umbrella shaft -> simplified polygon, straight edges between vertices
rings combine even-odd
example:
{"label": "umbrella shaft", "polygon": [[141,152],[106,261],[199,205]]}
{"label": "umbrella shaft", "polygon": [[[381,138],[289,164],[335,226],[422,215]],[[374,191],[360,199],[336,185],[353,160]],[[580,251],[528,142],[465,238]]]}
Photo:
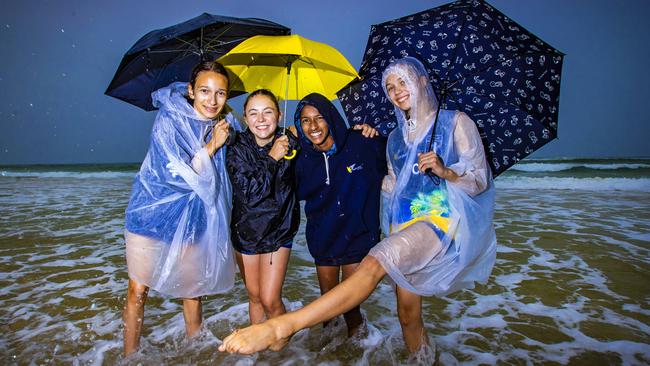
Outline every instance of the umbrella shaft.
{"label": "umbrella shaft", "polygon": [[283,119],[283,124],[282,129],[283,127],[283,132],[281,133],[285,134],[286,132],[286,113],[288,100],[289,84],[289,79],[291,70],[291,66],[292,62],[288,60],[287,65],[287,76],[285,92],[284,104]]}
{"label": "umbrella shaft", "polygon": [[446,96],[446,95],[445,91],[441,92],[441,98],[438,104],[433,126],[430,139],[426,152],[428,152],[432,150],[432,146],[435,139],[435,134],[437,126],[440,110]]}

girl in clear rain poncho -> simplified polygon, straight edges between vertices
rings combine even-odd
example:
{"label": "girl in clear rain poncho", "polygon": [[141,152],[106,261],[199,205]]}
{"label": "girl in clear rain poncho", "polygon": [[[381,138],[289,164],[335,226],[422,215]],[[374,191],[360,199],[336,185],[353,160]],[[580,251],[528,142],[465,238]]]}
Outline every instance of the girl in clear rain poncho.
{"label": "girl in clear rain poncho", "polygon": [[215,62],[205,62],[196,66],[192,72],[190,83],[174,83],[155,92],[152,97],[154,104],[159,110],[153,126],[149,150],[135,179],[129,204],[126,213],[126,253],[129,281],[124,317],[124,352],[127,356],[137,348],[144,314],[144,306],[149,288],[168,295],[183,298],[184,313],[187,335],[192,336],[201,328],[201,296],[224,292],[234,285],[234,259],[230,242],[231,185],[225,167],[225,152],[222,148],[229,134],[229,124],[224,120],[216,122],[225,104],[228,88],[228,76],[223,66]]}
{"label": "girl in clear rain poncho", "polygon": [[[394,105],[399,127],[390,134],[387,146],[388,173],[382,185],[383,214],[382,227],[389,236],[376,245],[363,260],[355,273],[332,290],[302,309],[236,332],[227,337],[219,349],[227,352],[250,353],[269,348],[276,350],[282,348],[291,334],[344,312],[365,300],[387,273],[396,285],[398,312],[406,345],[410,352],[416,352],[428,343],[421,316],[421,296],[441,296],[463,288],[472,288],[475,281],[483,283],[487,281],[496,257],[496,238],[493,226],[494,189],[479,133],[472,120],[463,112],[440,110],[432,151],[427,153],[438,105],[425,69],[417,59],[406,57],[389,65],[384,72],[382,82],[386,94]],[[432,169],[433,176],[424,172]]]}

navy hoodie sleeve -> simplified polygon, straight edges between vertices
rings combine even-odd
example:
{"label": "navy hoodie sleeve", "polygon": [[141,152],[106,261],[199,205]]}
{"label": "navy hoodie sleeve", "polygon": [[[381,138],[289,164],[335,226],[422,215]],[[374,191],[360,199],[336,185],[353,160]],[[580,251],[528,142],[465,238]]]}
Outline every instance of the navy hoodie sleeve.
{"label": "navy hoodie sleeve", "polygon": [[246,152],[247,148],[242,144],[238,143],[228,149],[227,168],[230,174],[231,182],[234,190],[241,192],[240,198],[243,198],[248,206],[255,206],[274,193],[273,187],[278,164],[273,158],[267,155],[264,159],[257,159],[251,154]]}

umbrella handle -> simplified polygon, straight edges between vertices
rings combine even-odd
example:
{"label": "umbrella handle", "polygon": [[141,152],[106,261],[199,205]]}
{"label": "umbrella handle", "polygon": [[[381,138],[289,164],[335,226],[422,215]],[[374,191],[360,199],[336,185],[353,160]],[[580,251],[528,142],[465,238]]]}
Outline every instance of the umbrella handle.
{"label": "umbrella handle", "polygon": [[[435,174],[433,173],[431,168],[429,168],[425,170],[425,174],[430,178],[435,185],[440,185],[441,178]],[[438,157],[443,165],[444,167],[444,161],[439,155]]]}
{"label": "umbrella handle", "polygon": [[289,160],[291,160],[295,158],[297,154],[297,150],[296,149],[292,149],[290,154],[285,155],[284,158],[284,159]]}

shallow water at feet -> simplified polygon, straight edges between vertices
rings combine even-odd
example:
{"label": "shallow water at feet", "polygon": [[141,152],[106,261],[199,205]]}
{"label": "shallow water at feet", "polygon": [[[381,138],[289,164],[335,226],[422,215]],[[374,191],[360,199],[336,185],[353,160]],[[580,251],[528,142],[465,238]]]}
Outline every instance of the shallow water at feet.
{"label": "shallow water at feet", "polygon": [[[411,364],[417,360],[406,355],[395,310],[395,298],[389,281],[384,281],[362,307],[368,327],[362,336],[347,341],[344,323],[340,319],[325,330],[319,326],[298,333],[283,351],[247,356],[225,355],[215,350],[223,337],[247,323],[247,295],[240,280],[231,292],[204,299],[204,329],[199,337],[189,342],[185,337],[180,301],[152,292],[148,298],[141,350],[127,360],[122,359],[121,314],[127,281],[123,242],[123,212],[129,197],[131,179],[127,173],[78,179],[65,174],[57,176],[25,175],[0,177],[0,358],[2,364],[141,364],[146,365],[173,364],[276,365],[280,364],[363,365]],[[441,298],[424,299],[424,315],[428,336],[435,345],[435,360],[440,364],[510,364],[641,365],[650,363],[650,196],[644,189],[610,190],[539,188],[532,190],[515,185],[516,178],[505,176],[497,195],[496,226],[499,246],[495,268],[488,283]],[[313,265],[304,244],[304,222],[295,244],[284,288],[284,300],[292,310],[317,298],[319,293]],[[434,361],[425,357],[424,365]]]}

